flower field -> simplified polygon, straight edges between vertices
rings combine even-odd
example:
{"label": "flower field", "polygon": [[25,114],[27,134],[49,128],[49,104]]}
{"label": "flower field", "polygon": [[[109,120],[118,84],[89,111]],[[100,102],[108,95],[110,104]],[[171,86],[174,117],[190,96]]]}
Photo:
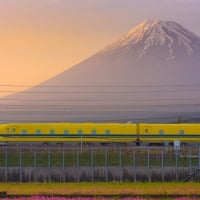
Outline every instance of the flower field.
{"label": "flower field", "polygon": [[[125,200],[152,200],[152,198],[147,198],[147,199],[139,197],[134,197],[118,198],[108,198],[100,197],[96,198],[92,197],[77,197],[73,198],[65,197],[53,197],[37,196],[34,196],[30,197],[24,197],[16,198],[12,198],[12,200],[113,200],[111,199],[117,200],[115,199],[120,200],[120,199]],[[172,200],[197,200],[197,198],[183,197],[179,197],[175,198],[169,198]],[[7,200],[9,200],[9,198],[4,199]],[[164,199],[166,199],[165,197]]]}
{"label": "flower field", "polygon": [[4,200],[9,200],[10,197],[13,200],[113,200],[111,199],[118,200],[158,200],[162,199],[177,200],[195,200],[200,199],[200,183],[189,182],[189,183],[152,183],[128,183],[110,182],[108,183],[0,183],[0,193],[5,193]]}

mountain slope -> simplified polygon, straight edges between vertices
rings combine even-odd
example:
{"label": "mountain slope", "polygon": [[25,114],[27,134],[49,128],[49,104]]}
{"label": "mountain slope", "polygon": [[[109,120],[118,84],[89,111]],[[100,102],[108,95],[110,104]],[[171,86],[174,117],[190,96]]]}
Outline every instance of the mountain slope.
{"label": "mountain slope", "polygon": [[[115,42],[85,61],[62,73],[27,91],[12,96],[13,101],[5,100],[4,104],[9,105],[6,109],[6,115],[8,120],[24,119],[34,120],[73,121],[114,120],[129,120],[159,118],[167,118],[171,116],[176,117],[180,115],[194,115],[194,113],[198,113],[200,96],[199,91],[200,81],[199,77],[200,71],[200,37],[191,32],[175,22],[154,20],[147,20],[130,31]],[[13,110],[17,113],[14,119]]]}
{"label": "mountain slope", "polygon": [[[161,80],[167,83],[185,83],[185,81],[194,81],[198,82],[198,75],[195,79],[195,75],[194,71],[199,71],[200,53],[200,38],[184,28],[180,25],[174,22],[168,22],[156,20],[147,20],[123,36],[117,41],[84,62],[48,81],[47,84],[60,84],[64,83],[75,84],[79,83],[88,84],[126,84],[153,84],[161,81]],[[142,81],[138,80],[138,76],[141,78],[145,76],[145,72],[149,75]],[[169,81],[168,75],[171,77]],[[174,73],[171,72],[173,68]],[[113,78],[113,71],[115,75]]]}

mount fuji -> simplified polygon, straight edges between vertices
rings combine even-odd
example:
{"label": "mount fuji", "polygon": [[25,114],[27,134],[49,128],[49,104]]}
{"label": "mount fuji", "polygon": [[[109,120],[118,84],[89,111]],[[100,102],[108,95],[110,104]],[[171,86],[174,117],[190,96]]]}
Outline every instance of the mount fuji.
{"label": "mount fuji", "polygon": [[173,121],[180,116],[187,118],[198,116],[200,105],[200,93],[199,89],[200,83],[200,37],[173,21],[146,20],[131,30],[120,38],[115,42],[81,63],[46,81],[39,85],[23,92],[6,97],[1,102],[1,113],[3,113],[4,119],[10,121],[23,121],[27,120],[32,121],[153,121],[161,121],[159,120]]}

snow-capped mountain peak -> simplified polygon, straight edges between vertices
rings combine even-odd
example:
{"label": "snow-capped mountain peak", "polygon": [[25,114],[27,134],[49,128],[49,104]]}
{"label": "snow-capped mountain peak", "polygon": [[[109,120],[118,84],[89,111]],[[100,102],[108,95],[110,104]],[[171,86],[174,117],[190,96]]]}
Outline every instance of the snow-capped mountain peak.
{"label": "snow-capped mountain peak", "polygon": [[118,41],[108,47],[108,48],[104,49],[105,51],[113,49],[119,49],[123,52],[128,52],[133,48],[137,48],[138,57],[141,59],[143,57],[147,54],[148,50],[152,50],[152,48],[156,48],[157,51],[160,51],[161,48],[167,50],[168,54],[166,58],[167,60],[174,59],[174,51],[179,48],[183,50],[190,57],[196,50],[196,44],[200,45],[200,37],[199,37],[183,27],[177,23],[172,21],[150,20],[146,20],[131,30],[126,34],[121,37]]}
{"label": "snow-capped mountain peak", "polygon": [[172,122],[171,116],[192,116],[196,113],[199,117],[200,104],[199,106],[200,96],[199,90],[200,82],[200,38],[180,25],[175,22],[154,20],[146,20],[123,36],[118,41],[79,64],[27,91],[19,93],[1,100],[0,113],[1,111],[0,120],[17,121],[70,121],[118,121],[125,120],[138,121],[149,118],[151,121],[155,117],[159,120],[164,117],[167,122]]}

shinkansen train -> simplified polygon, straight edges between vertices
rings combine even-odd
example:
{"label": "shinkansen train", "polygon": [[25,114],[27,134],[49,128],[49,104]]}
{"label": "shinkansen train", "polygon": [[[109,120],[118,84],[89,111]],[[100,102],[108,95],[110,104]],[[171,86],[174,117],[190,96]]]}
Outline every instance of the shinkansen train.
{"label": "shinkansen train", "polygon": [[185,123],[173,124],[166,124],[128,123],[9,123],[5,124],[0,124],[0,142],[96,142],[100,143],[123,142],[133,142],[139,145],[139,144],[147,142],[148,143],[159,143],[179,141],[182,142],[200,142],[200,124]]}

